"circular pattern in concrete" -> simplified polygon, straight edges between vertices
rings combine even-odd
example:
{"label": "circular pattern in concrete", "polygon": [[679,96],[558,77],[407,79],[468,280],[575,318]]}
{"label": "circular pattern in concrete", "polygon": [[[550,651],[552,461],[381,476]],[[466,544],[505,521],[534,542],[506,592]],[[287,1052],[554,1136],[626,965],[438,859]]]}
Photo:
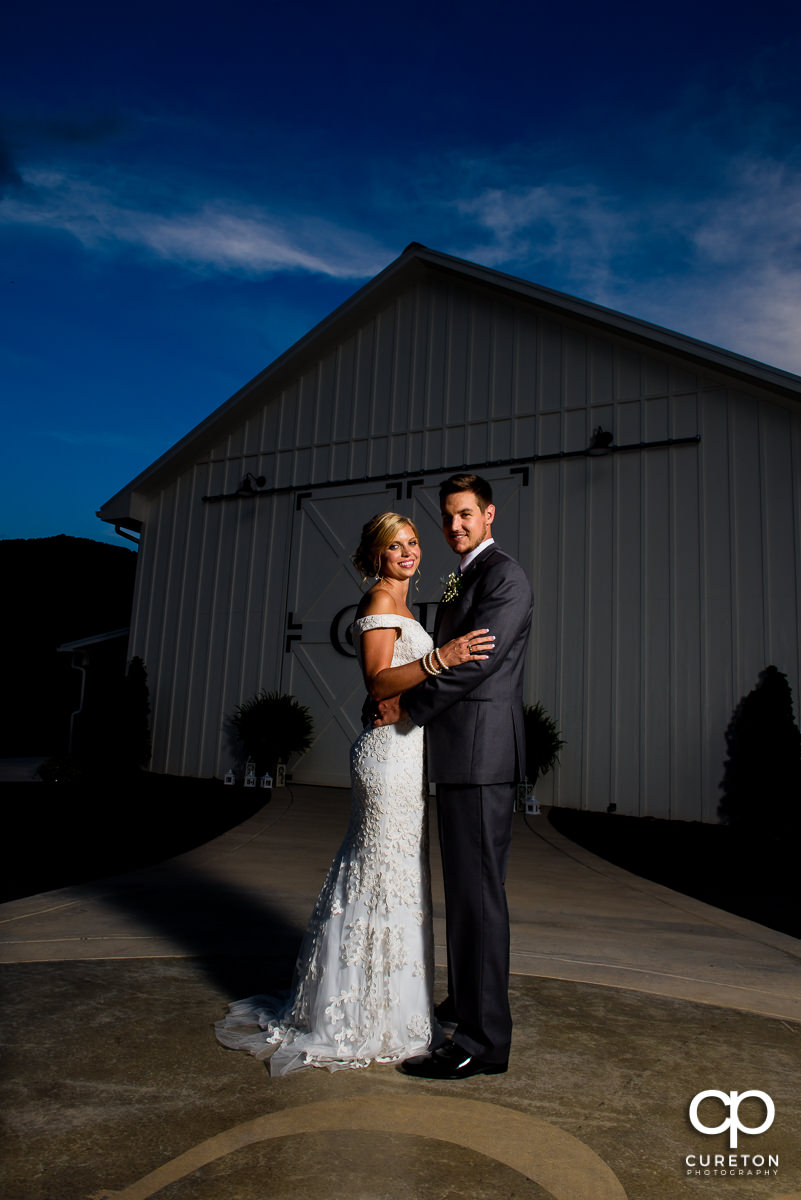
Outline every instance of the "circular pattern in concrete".
{"label": "circular pattern in concrete", "polygon": [[242,1148],[272,1139],[331,1131],[355,1131],[403,1134],[448,1142],[500,1162],[541,1187],[552,1200],[626,1200],[626,1194],[614,1173],[594,1152],[571,1135],[546,1122],[514,1110],[484,1102],[415,1094],[400,1098],[366,1097],[359,1100],[311,1103],[256,1118],[207,1140],[121,1191],[106,1194],[108,1200],[147,1200],[163,1189],[211,1163]]}

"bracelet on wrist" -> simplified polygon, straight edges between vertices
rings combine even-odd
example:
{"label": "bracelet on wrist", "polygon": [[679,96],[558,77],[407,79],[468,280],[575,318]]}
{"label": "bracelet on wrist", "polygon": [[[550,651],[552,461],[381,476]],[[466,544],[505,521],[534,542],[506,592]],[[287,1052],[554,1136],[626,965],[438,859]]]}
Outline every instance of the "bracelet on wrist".
{"label": "bracelet on wrist", "polygon": [[441,670],[445,671],[449,669],[442,658],[439,648],[435,647],[433,651],[433,654],[440,666]]}
{"label": "bracelet on wrist", "polygon": [[433,665],[432,657],[432,653],[430,652],[424,654],[421,660],[421,663],[426,674],[433,677],[440,674],[442,672]]}

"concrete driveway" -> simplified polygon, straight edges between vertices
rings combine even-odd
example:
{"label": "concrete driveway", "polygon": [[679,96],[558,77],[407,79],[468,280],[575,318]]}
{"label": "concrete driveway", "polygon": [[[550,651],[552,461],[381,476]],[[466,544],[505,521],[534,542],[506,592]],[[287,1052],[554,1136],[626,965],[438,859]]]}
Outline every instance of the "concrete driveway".
{"label": "concrete driveway", "polygon": [[[516,1036],[508,1074],[451,1084],[411,1080],[388,1066],[333,1074],[313,1069],[273,1081],[261,1063],[218,1046],[211,1027],[232,998],[288,986],[297,945],[314,898],[347,824],[348,796],[344,790],[295,786],[278,791],[256,816],[205,846],[152,868],[0,905],[0,971],[4,1000],[4,1200],[212,1200],[342,1197],[381,1200],[455,1197],[578,1200],[682,1200],[686,1197],[801,1198],[801,942],[655,885],[600,860],[557,834],[543,816],[517,819],[507,886],[512,920],[512,1004]],[[710,1089],[724,1094],[699,1103],[699,1125],[718,1127],[736,1112],[743,1127],[764,1125],[767,1102],[758,1096],[732,1102],[731,1092],[762,1091],[776,1109],[773,1123],[760,1134],[705,1133],[689,1122],[692,1097]],[[443,987],[444,925],[437,854],[433,864],[438,981]]]}

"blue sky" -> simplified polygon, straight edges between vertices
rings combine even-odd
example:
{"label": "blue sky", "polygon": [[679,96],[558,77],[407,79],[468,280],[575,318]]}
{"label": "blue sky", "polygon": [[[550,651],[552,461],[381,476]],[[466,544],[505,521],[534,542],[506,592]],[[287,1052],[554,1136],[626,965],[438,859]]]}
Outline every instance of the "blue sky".
{"label": "blue sky", "polygon": [[769,0],[758,7],[680,1],[660,10],[637,4],[437,3],[243,4],[144,3],[128,10],[106,4],[30,2],[0,17],[0,399],[4,430],[0,463],[0,537],[41,537],[61,532],[124,544],[93,515],[102,503],[415,240],[801,373],[801,19],[797,5]]}

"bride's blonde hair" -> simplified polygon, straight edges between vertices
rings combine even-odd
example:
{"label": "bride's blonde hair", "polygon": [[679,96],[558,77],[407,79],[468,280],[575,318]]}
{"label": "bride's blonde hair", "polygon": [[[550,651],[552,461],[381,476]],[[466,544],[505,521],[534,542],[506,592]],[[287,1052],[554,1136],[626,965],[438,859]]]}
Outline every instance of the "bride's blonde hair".
{"label": "bride's blonde hair", "polygon": [[414,523],[410,518],[394,512],[385,512],[374,515],[363,527],[358,547],[351,557],[351,561],[362,576],[363,581],[372,576],[379,576],[381,567],[381,551],[393,543],[401,529],[408,526],[419,541],[419,533]]}

